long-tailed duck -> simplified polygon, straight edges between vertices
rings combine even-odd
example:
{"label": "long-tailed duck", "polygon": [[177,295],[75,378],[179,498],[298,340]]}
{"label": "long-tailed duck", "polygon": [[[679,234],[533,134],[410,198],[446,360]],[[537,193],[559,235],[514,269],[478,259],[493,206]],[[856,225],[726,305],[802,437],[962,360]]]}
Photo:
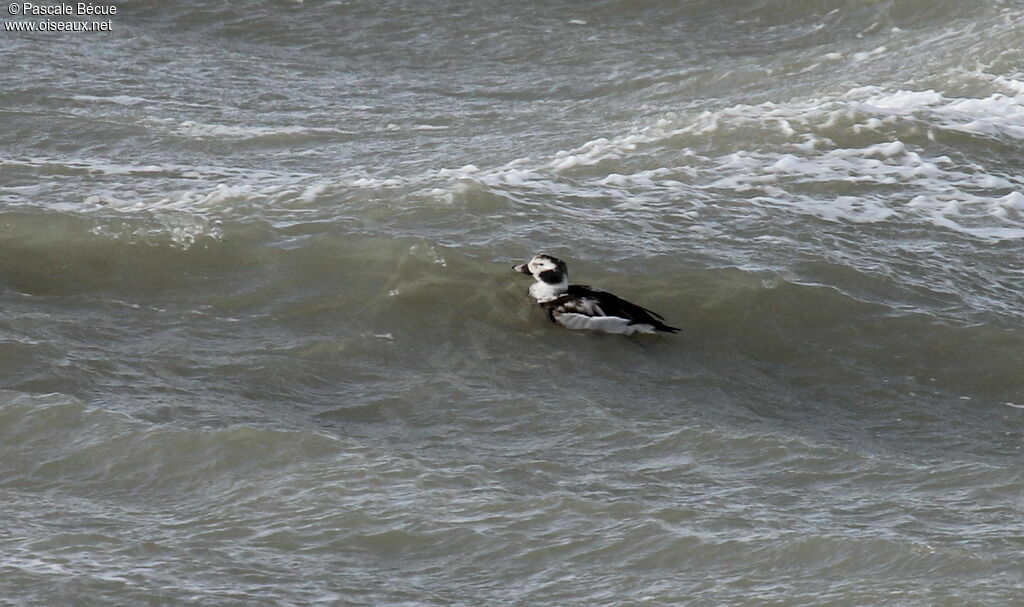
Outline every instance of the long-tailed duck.
{"label": "long-tailed duck", "polygon": [[527,263],[514,266],[515,271],[533,276],[536,282],[530,286],[529,293],[546,310],[551,321],[560,326],[571,329],[583,329],[628,335],[659,332],[674,333],[680,329],[664,324],[663,317],[652,311],[627,301],[609,292],[583,285],[569,285],[567,267],[561,259],[545,254],[538,254]]}

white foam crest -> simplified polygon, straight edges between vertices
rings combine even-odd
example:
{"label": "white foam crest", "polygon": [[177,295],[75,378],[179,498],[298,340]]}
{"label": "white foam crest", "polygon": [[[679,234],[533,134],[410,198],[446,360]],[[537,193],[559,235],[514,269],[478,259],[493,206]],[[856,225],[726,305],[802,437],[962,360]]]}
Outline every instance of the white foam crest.
{"label": "white foam crest", "polygon": [[159,100],[136,96],[124,95],[90,95],[81,94],[70,97],[75,101],[83,103],[111,104],[125,106],[147,105],[158,106],[201,108],[207,109],[212,108],[219,109],[221,106],[210,104],[176,101],[178,100],[164,99]]}
{"label": "white foam crest", "polygon": [[624,135],[610,139],[604,137],[589,141],[575,149],[558,151],[543,168],[561,172],[576,167],[594,165],[606,160],[614,160],[636,151],[639,146],[657,142],[687,133],[705,133],[717,129],[717,116],[710,112],[704,112],[691,124],[676,126],[674,114],[658,120],[654,125],[642,127]]}
{"label": "white foam crest", "polygon": [[[922,222],[980,239],[991,241],[1024,239],[1024,195],[1016,192],[1000,197],[978,196],[958,191],[942,195],[918,195],[908,201],[878,195],[848,196],[826,198],[786,193],[785,197],[761,196],[751,199],[754,205],[764,207],[787,207],[793,212],[814,216],[826,221],[844,223],[874,223],[890,221],[909,222]],[[992,222],[993,216],[1000,221]]]}
{"label": "white foam crest", "polygon": [[[758,193],[754,200],[761,206],[775,206],[813,215],[829,221],[849,221],[855,223],[869,223],[903,219],[915,219],[984,239],[1019,238],[1024,227],[1024,183],[985,173],[980,167],[957,167],[945,156],[925,157],[901,142],[895,141],[854,149],[837,149],[812,156],[761,154],[738,152],[721,158],[711,171],[716,176],[705,185],[695,184],[691,187],[717,191],[726,190],[745,195],[750,192]],[[805,184],[821,184],[830,182],[853,183],[872,188],[859,197],[843,196],[832,198],[813,197],[799,193]],[[932,193],[919,195],[908,201],[897,194],[878,194],[877,186],[899,185],[901,191],[907,190]]]}
{"label": "white foam crest", "polygon": [[853,88],[840,98],[854,103],[857,109],[871,113],[875,112],[908,114],[919,109],[936,105],[944,102],[943,96],[933,90],[921,91],[889,91],[876,86]]}
{"label": "white foam crest", "polygon": [[698,178],[698,171],[692,167],[685,166],[681,167],[667,167],[640,171],[630,174],[612,173],[594,182],[612,192],[621,191],[630,202],[634,203],[643,198],[648,198],[654,201],[661,201],[666,194],[676,193],[691,189],[689,185],[678,178],[693,179]]}
{"label": "white foam crest", "polygon": [[1015,97],[1024,96],[1024,81],[1002,76],[999,76],[993,79],[993,82],[1012,92]]}
{"label": "white foam crest", "polygon": [[278,137],[339,135],[348,135],[345,131],[329,128],[316,128],[297,125],[269,127],[265,126],[236,126],[202,123],[190,120],[171,125],[171,131],[178,136],[195,139],[262,139]]}
{"label": "white foam crest", "polygon": [[223,240],[222,222],[187,213],[161,213],[150,217],[144,223],[105,223],[90,229],[92,233],[102,237],[134,244],[143,243],[147,244],[166,243],[175,248],[187,250],[197,245]]}
{"label": "white foam crest", "polygon": [[562,171],[576,167],[596,164],[602,160],[618,158],[625,152],[635,150],[635,140],[638,136],[628,136],[612,140],[605,138],[599,138],[588,142],[576,149],[569,151],[560,151],[555,154],[555,158],[551,160],[548,166],[557,171]]}
{"label": "white foam crest", "polygon": [[884,53],[888,50],[886,46],[880,46],[870,51],[860,52],[852,54],[851,57],[855,62],[861,62]]}
{"label": "white foam crest", "polygon": [[211,208],[223,208],[237,202],[253,199],[258,194],[266,194],[249,185],[237,185],[217,184],[213,189],[206,192],[190,191],[176,197],[166,197],[151,203],[141,203],[143,208],[184,209]]}
{"label": "white foam crest", "polygon": [[62,159],[31,157],[22,159],[10,158],[0,158],[0,167],[11,167],[58,173],[87,173],[94,176],[100,175],[117,176],[147,176],[197,178],[223,178],[242,175],[244,171],[227,167],[197,166],[166,163],[147,165],[122,163],[99,158],[85,159]]}
{"label": "white foam crest", "polygon": [[1011,90],[1015,94],[1009,95],[999,92],[983,98],[947,98],[935,91],[887,91],[877,87],[866,87],[850,91],[843,97],[851,102],[851,107],[861,113],[907,116],[913,115],[938,128],[992,137],[1009,137],[1015,139],[1024,139],[1024,82],[999,77],[991,79],[993,83]]}
{"label": "white foam crest", "polygon": [[[1004,77],[988,78],[992,83],[1013,94],[998,92],[979,98],[949,98],[936,91],[890,90],[879,87],[856,88],[840,95],[785,104],[739,105],[682,119],[672,116],[619,137],[594,139],[570,151],[559,152],[540,169],[546,174],[645,154],[641,146],[684,135],[705,135],[725,127],[736,130],[752,123],[794,140],[790,154],[741,150],[708,160],[709,166],[698,171],[694,167],[648,169],[629,175],[613,170],[586,183],[605,189],[605,195],[632,195],[635,200],[656,200],[659,188],[692,193],[696,190],[727,190],[758,193],[757,204],[785,207],[833,221],[869,223],[907,219],[924,221],[985,240],[1021,238],[1024,181],[1016,176],[993,174],[977,164],[958,165],[946,155],[926,154],[926,149],[892,136],[894,132],[920,133],[921,122],[932,127],[1002,138],[1024,139],[1024,82]],[[827,182],[875,185],[862,196],[840,196],[823,199],[800,194],[801,185]],[[875,131],[882,140],[859,148],[837,147],[831,138],[844,127],[861,136]],[[911,205],[900,195],[879,193],[878,186],[896,186],[921,193]],[[821,129],[833,129],[825,138]],[[911,121],[901,130],[900,121]]]}
{"label": "white foam crest", "polygon": [[[888,114],[908,114],[919,108],[942,102],[942,96],[931,91],[920,92],[904,91],[888,94],[878,87],[862,87],[837,97],[815,98],[793,103],[779,104],[768,102],[755,105],[741,104],[714,111],[705,111],[695,116],[678,116],[672,112],[651,125],[639,127],[619,137],[593,139],[576,148],[557,152],[543,168],[559,172],[583,166],[591,166],[607,160],[616,160],[633,154],[643,146],[686,135],[702,137],[724,128],[742,128],[752,122],[762,127],[769,128],[788,138],[801,140],[796,144],[807,151],[818,147],[824,141],[813,132],[808,132],[808,126],[829,127],[835,125],[840,118],[856,116],[854,110],[859,109],[870,114],[887,114],[881,118],[871,117],[855,128],[879,129],[892,119]],[[855,108],[850,101],[860,101],[859,107]]]}
{"label": "white foam crest", "polygon": [[74,95],[72,99],[79,102],[98,103],[108,103],[125,106],[129,106],[153,103],[152,101],[144,98],[126,95],[98,96],[87,95]]}
{"label": "white foam crest", "polygon": [[[1000,197],[989,197],[977,196],[961,192],[957,192],[946,196],[917,196],[907,203],[907,207],[913,209],[918,215],[927,219],[933,224],[980,239],[993,241],[1006,240],[1016,240],[1024,238],[1024,215],[1018,211],[1017,204],[1024,204],[1024,195],[1016,192]],[[991,217],[1000,218],[1000,225],[991,225]]]}
{"label": "white foam crest", "polygon": [[973,174],[943,166],[951,162],[946,156],[927,158],[911,150],[899,140],[867,146],[863,148],[842,148],[806,156],[790,154],[764,154],[748,152],[737,152],[720,158],[713,171],[723,175],[706,186],[714,188],[735,188],[744,184],[753,185],[791,181],[845,182],[854,183],[860,182],[880,184],[918,183],[927,188],[925,181],[939,178],[957,185],[978,187],[1009,186],[1010,182],[988,175]]}
{"label": "white foam crest", "polygon": [[[361,178],[347,181],[349,187],[381,188],[410,186],[435,199],[451,202],[473,184],[496,191],[519,190],[554,200],[590,198],[613,202],[615,210],[698,213],[703,200],[739,195],[752,204],[816,216],[826,221],[858,223],[923,222],[986,240],[1020,238],[1024,233],[1024,178],[991,172],[981,165],[957,163],[920,142],[923,129],[946,129],[1003,138],[1024,139],[1024,82],[1006,77],[987,77],[996,91],[984,98],[952,98],[933,90],[907,90],[865,86],[834,95],[788,102],[740,105],[692,114],[670,114],[618,136],[601,137],[541,159],[519,158],[502,166],[447,168],[404,178]],[[768,145],[758,146],[759,139],[714,138],[715,143],[705,144],[716,131],[741,132],[752,127],[772,138]],[[647,167],[631,172],[623,171],[624,161],[649,160]],[[754,149],[733,149],[715,156],[716,145],[755,145]],[[828,184],[834,195],[810,195],[807,189],[821,190],[818,184]],[[859,146],[843,146],[835,142],[863,141],[866,136],[876,140]],[[677,162],[665,163],[666,153]]]}
{"label": "white foam crest", "polygon": [[983,99],[967,99],[950,102],[939,111],[946,120],[944,126],[948,129],[998,138],[1007,136],[1016,139],[1024,139],[1024,105],[1021,99],[999,94]]}
{"label": "white foam crest", "polygon": [[862,223],[866,224],[887,221],[897,216],[897,211],[888,207],[884,201],[869,197],[840,196],[833,199],[818,199],[807,197],[801,197],[800,202],[801,212],[808,213],[826,221],[839,222]]}
{"label": "white foam crest", "polygon": [[381,178],[364,176],[360,177],[342,178],[336,181],[339,185],[350,188],[373,190],[395,188],[400,187],[409,183],[406,179],[399,177],[393,177]]}
{"label": "white foam crest", "polygon": [[998,207],[1005,210],[1015,210],[1024,213],[1024,193],[1018,192],[1015,191],[997,200]]}
{"label": "white foam crest", "polygon": [[[1024,137],[1006,126],[1024,129],[1023,100],[1024,83],[1006,77],[992,82],[1017,96],[1000,93],[980,99],[950,99],[935,91],[886,90],[880,87],[857,88],[838,95],[780,103],[735,106],[692,114],[666,114],[652,124],[639,126],[619,136],[597,138],[544,158],[519,158],[491,169],[472,165],[428,170],[412,175],[346,175],[308,180],[312,176],[245,175],[238,185],[221,184],[146,201],[108,200],[109,207],[127,211],[160,209],[203,212],[251,204],[267,207],[284,206],[294,213],[341,189],[382,191],[398,189],[449,204],[474,184],[493,190],[520,190],[554,198],[603,198],[618,203],[618,208],[640,208],[644,205],[667,205],[666,201],[694,200],[692,195],[723,190],[758,194],[758,204],[786,207],[834,221],[883,222],[906,216],[931,217],[920,207],[908,212],[903,201],[839,196],[819,201],[805,196],[798,189],[803,183],[834,182],[882,186],[900,184],[929,196],[931,192],[1002,191],[975,202],[979,207],[989,205],[988,227],[1016,229],[1019,200],[1006,192],[1024,190],[1024,182],[988,173],[980,167],[955,166],[948,157],[932,155],[893,134],[901,120],[923,121],[942,127]],[[696,148],[718,129],[743,130],[752,125],[771,134],[773,151],[790,141],[788,153],[735,150],[720,156],[702,150],[703,156],[679,144],[693,141]],[[241,127],[173,121],[171,129],[183,129],[194,137],[249,138],[317,132],[303,127]],[[838,147],[831,137],[844,128],[859,134],[858,141],[877,133],[878,140],[862,147]],[[622,161],[649,155],[658,166],[625,172]],[[568,181],[562,175],[580,167],[592,167],[608,160],[607,171],[588,170]],[[672,158],[694,160],[694,167],[682,160],[666,167],[662,146],[669,141]],[[105,170],[144,171],[159,168],[126,166]],[[976,235],[987,226],[958,223]]]}
{"label": "white foam crest", "polygon": [[821,140],[815,132],[807,132],[810,127],[825,128],[834,127],[842,119],[855,121],[854,132],[862,129],[877,130],[909,116],[934,119],[935,126],[984,133],[1000,133],[1018,138],[1024,125],[1024,82],[1004,77],[987,77],[993,84],[1012,91],[1012,95],[996,93],[984,98],[948,98],[933,90],[889,90],[877,86],[857,87],[839,95],[812,98],[781,104],[769,102],[755,105],[741,104],[713,111],[705,111],[695,115],[667,114],[651,125],[638,127],[623,135],[611,138],[603,137],[589,141],[576,148],[557,152],[543,168],[562,171],[581,166],[590,166],[606,160],[615,160],[634,153],[642,146],[684,135],[706,136],[724,127],[745,128],[751,121],[764,128],[771,128],[787,137],[802,138],[805,145]]}
{"label": "white foam crest", "polygon": [[469,164],[457,169],[442,169],[437,172],[437,177],[456,179],[468,178],[480,173],[480,169],[474,165]]}

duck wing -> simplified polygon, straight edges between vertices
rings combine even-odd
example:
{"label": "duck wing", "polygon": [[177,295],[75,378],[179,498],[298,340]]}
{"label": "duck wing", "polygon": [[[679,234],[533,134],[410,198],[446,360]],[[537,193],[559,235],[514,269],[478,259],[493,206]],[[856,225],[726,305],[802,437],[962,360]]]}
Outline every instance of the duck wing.
{"label": "duck wing", "polygon": [[671,332],[676,332],[680,329],[666,325],[662,316],[653,311],[623,299],[609,292],[586,285],[570,285],[566,294],[551,302],[549,306],[549,312],[555,312],[577,314],[593,317],[614,317],[626,319],[632,324],[647,324],[660,331]]}

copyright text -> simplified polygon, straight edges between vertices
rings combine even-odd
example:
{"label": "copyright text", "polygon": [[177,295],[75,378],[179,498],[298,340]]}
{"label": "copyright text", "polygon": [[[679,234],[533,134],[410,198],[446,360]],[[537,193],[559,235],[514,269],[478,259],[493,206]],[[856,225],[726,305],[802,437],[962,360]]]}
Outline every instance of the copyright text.
{"label": "copyright text", "polygon": [[13,16],[19,15],[26,16],[110,16],[117,14],[117,6],[110,4],[99,5],[83,2],[53,5],[41,5],[29,2],[16,2],[8,4],[8,13]]}
{"label": "copyright text", "polygon": [[69,20],[63,21],[51,19],[49,17],[65,17],[92,18],[117,15],[118,7],[112,4],[96,4],[85,2],[54,4],[38,4],[30,2],[12,2],[7,4],[7,13],[13,17],[43,17],[43,20],[24,20],[4,21],[3,30],[10,32],[67,31],[83,32],[103,31],[108,32],[112,30],[112,20]]}

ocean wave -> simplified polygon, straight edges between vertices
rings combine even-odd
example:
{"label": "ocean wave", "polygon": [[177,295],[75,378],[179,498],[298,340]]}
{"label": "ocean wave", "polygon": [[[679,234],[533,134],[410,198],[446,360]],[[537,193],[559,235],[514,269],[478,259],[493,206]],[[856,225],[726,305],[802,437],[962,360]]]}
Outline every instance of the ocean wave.
{"label": "ocean wave", "polygon": [[315,128],[296,125],[275,127],[261,126],[206,124],[191,120],[187,120],[171,126],[171,130],[175,135],[196,139],[257,140],[278,140],[284,142],[299,142],[317,138],[332,137],[352,137],[353,134],[337,129],[319,127]]}
{"label": "ocean wave", "polygon": [[0,394],[0,416],[5,449],[4,476],[7,487],[74,487],[83,493],[95,488],[95,495],[110,496],[114,492],[181,495],[219,484],[229,488],[237,486],[237,475],[266,473],[270,470],[305,464],[312,460],[339,455],[345,450],[340,441],[329,435],[307,431],[275,430],[253,426],[241,425],[218,428],[183,428],[177,425],[151,424],[112,409],[92,407],[73,397],[61,394],[36,394],[7,391]]}

